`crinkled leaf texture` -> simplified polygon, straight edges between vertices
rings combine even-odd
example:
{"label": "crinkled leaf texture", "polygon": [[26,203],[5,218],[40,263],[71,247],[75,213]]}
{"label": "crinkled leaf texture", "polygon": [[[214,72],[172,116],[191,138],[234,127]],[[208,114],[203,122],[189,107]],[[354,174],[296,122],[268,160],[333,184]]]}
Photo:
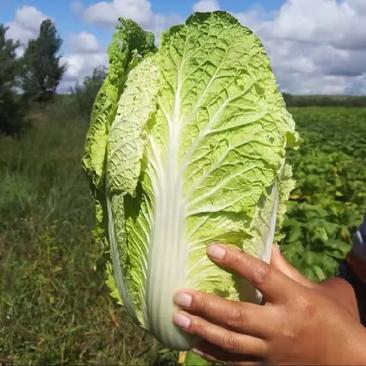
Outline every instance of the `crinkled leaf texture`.
{"label": "crinkled leaf texture", "polygon": [[[259,39],[226,12],[195,13],[184,25],[175,26],[162,35],[160,48],[155,51],[150,35],[129,20],[118,28],[110,50],[111,63],[107,79],[96,100],[84,157],[84,164],[96,196],[98,236],[108,238],[111,263],[108,267],[110,277],[108,281],[114,296],[121,300],[135,321],[156,336],[164,345],[176,349],[189,349],[195,341],[179,331],[172,321],[175,310],[173,295],[180,288],[191,288],[216,294],[234,300],[258,301],[258,294],[242,279],[216,266],[206,255],[207,245],[214,242],[229,244],[269,261],[271,247],[285,211],[285,202],[293,185],[290,168],[285,162],[286,148],[296,146],[298,140],[293,121],[278,90],[268,58]],[[137,31],[138,37],[131,37]]]}

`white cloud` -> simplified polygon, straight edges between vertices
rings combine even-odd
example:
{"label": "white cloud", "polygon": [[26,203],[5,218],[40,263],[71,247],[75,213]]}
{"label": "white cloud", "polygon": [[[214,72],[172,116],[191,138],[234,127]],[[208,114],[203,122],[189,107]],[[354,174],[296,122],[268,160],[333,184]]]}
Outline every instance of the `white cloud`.
{"label": "white cloud", "polygon": [[65,80],[68,81],[80,82],[87,76],[91,75],[94,69],[94,68],[107,65],[107,56],[105,52],[100,52],[92,54],[75,53],[67,55],[63,59],[67,64],[67,70],[65,74]]}
{"label": "white cloud", "polygon": [[67,54],[62,58],[62,62],[66,64],[67,68],[64,76],[58,88],[58,92],[64,93],[69,91],[70,87],[74,87],[76,83],[82,83],[85,77],[92,75],[94,69],[101,66],[107,66],[108,61],[106,52],[101,50],[101,51],[93,53],[81,53],[83,52]]}
{"label": "white cloud", "polygon": [[193,9],[192,7],[193,12],[208,12],[213,11],[220,10],[220,6],[218,0],[201,0],[199,1],[193,5]]}
{"label": "white cloud", "polygon": [[168,15],[157,14],[153,12],[150,1],[146,0],[114,0],[110,1],[104,1],[98,2],[86,8],[83,13],[83,17],[86,21],[107,26],[115,26],[119,17],[123,17],[132,19],[146,29],[154,32],[158,34],[161,31],[169,27],[182,21],[180,16],[174,14]]}
{"label": "white cloud", "polygon": [[7,33],[7,37],[18,40],[24,45],[30,39],[37,37],[39,32],[40,25],[44,19],[50,18],[33,6],[24,5],[20,8],[16,10],[15,19],[5,25],[10,28]]}
{"label": "white cloud", "polygon": [[366,47],[366,12],[363,13],[358,11],[361,7],[355,0],[345,0],[341,2],[334,0],[287,0],[278,13],[275,19],[264,23],[261,30],[270,37],[297,41],[302,42],[319,43],[317,44],[327,43],[337,48],[346,49],[350,49],[362,47]]}
{"label": "white cloud", "polygon": [[[255,31],[260,37],[272,61],[274,70],[282,90],[296,94],[326,93],[331,94],[351,93],[356,94],[366,93],[366,0],[285,0],[283,4],[277,11],[270,13],[260,6],[232,14]],[[73,11],[80,14],[86,21],[111,27],[115,25],[119,16],[130,18],[136,21],[143,27],[157,33],[170,26],[182,22],[181,16],[157,14],[153,11],[150,0],[109,0],[96,2],[88,7],[77,0],[70,5]],[[92,33],[82,32],[72,36],[66,43],[70,51],[63,59],[69,64],[63,83],[63,88],[77,81],[81,82],[85,76],[90,75],[95,67],[107,64],[106,52],[100,46]],[[34,7],[24,6],[18,10],[15,19],[12,23],[12,32],[21,36],[14,38],[28,39],[38,32],[39,24],[45,16]],[[219,0],[200,0],[193,5],[193,11],[211,11],[220,9]]]}
{"label": "white cloud", "polygon": [[244,12],[240,12],[234,13],[233,14],[241,23],[242,24],[253,30],[256,30],[262,25],[266,18],[268,18],[268,14],[266,13],[262,7],[257,6],[250,9]]}
{"label": "white cloud", "polygon": [[[67,69],[58,90],[64,93],[77,82],[82,82],[85,77],[91,75],[95,67],[106,66],[108,61],[106,50],[102,49],[98,42],[96,37],[91,33],[84,31],[72,35],[67,39],[65,43],[68,53],[62,57],[62,63],[67,65]],[[36,38],[39,33],[40,23],[49,17],[33,6],[25,5],[16,10],[15,19],[5,25],[9,27],[7,34],[6,32],[7,37],[20,40],[23,46],[18,49],[18,56],[22,55],[24,51],[24,47],[29,39]],[[82,3],[76,1],[71,6],[73,10],[82,10]]]}
{"label": "white cloud", "polygon": [[365,90],[366,74],[366,0],[286,0],[279,10],[273,14],[269,14],[258,8],[235,14],[243,24],[247,25],[259,35],[270,57],[281,88],[285,91],[298,94],[323,93],[336,94],[351,93],[361,93]]}
{"label": "white cloud", "polygon": [[360,14],[366,14],[366,4],[365,0],[347,0],[347,2],[351,8],[352,8]]}
{"label": "white cloud", "polygon": [[84,15],[85,19],[90,22],[110,25],[111,24],[115,24],[119,16],[130,18],[143,25],[149,22],[153,14],[150,2],[146,0],[114,0],[109,2],[105,1],[97,2],[96,4],[92,5],[85,10]]}
{"label": "white cloud", "polygon": [[[156,33],[182,21],[178,15],[166,15],[157,14],[152,11],[150,2],[146,0],[114,0],[112,1],[104,1],[98,2],[86,8],[84,8],[78,0],[71,5],[74,12],[81,12],[82,16],[86,21],[111,27],[116,25],[119,17],[131,18],[137,22],[143,27]],[[81,83],[85,77],[91,75],[95,68],[101,66],[107,66],[108,60],[106,50],[102,49],[94,35],[88,32],[83,31],[70,37],[67,43],[70,53],[66,54],[63,60],[67,65],[67,70],[59,90],[66,91],[77,82]]]}
{"label": "white cloud", "polygon": [[100,52],[100,46],[94,34],[84,31],[81,32],[76,34],[71,35],[69,40],[68,41],[70,47],[72,51],[82,53],[91,53]]}
{"label": "white cloud", "polygon": [[70,87],[75,85],[75,83],[82,83],[86,76],[90,76],[95,68],[102,66],[107,66],[108,60],[106,50],[101,47],[94,34],[84,31],[71,35],[67,41],[66,46],[69,51],[61,60],[67,65],[67,68],[64,77],[58,90],[61,92],[66,92]]}
{"label": "white cloud", "polygon": [[353,79],[352,83],[348,86],[346,90],[346,94],[353,94],[366,95],[366,74],[361,75]]}

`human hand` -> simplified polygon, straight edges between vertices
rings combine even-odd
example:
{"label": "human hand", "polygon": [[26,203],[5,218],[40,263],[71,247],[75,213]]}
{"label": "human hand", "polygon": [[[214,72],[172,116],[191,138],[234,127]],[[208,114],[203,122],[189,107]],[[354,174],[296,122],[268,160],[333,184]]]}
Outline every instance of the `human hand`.
{"label": "human hand", "polygon": [[307,287],[317,289],[326,294],[334,298],[334,300],[347,309],[353,317],[359,321],[360,317],[358,310],[356,296],[353,287],[346,281],[342,278],[338,277],[332,277],[318,283],[318,282],[311,281],[305,277],[292,266],[282,255],[277,245],[273,245],[272,248],[271,261],[270,265],[295,281]]}
{"label": "human hand", "polygon": [[192,290],[183,290],[176,295],[175,302],[185,311],[179,311],[175,317],[175,323],[188,333],[196,335],[203,340],[196,347],[195,351],[208,359],[246,365],[248,361],[266,361],[272,363],[323,364],[366,364],[366,353],[364,346],[366,335],[365,330],[346,305],[335,300],[334,291],[323,291],[326,287],[307,280],[284,261],[276,260],[270,265],[254,257],[227,246],[215,245],[209,247],[208,254],[217,264],[235,272],[245,278],[255,287],[262,292],[266,300],[265,305],[231,301],[215,296]]}

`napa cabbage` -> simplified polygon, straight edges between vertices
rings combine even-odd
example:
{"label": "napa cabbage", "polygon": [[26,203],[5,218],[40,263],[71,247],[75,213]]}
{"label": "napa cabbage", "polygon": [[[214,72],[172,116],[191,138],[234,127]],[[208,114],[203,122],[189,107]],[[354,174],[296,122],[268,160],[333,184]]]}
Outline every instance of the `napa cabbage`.
{"label": "napa cabbage", "polygon": [[164,345],[176,349],[189,349],[194,341],[178,329],[172,322],[174,312],[173,295],[180,288],[190,288],[204,291],[235,300],[255,301],[258,295],[244,280],[216,266],[206,255],[206,247],[213,242],[230,244],[268,261],[272,243],[279,230],[285,209],[285,203],[292,188],[291,169],[286,162],[286,149],[296,146],[298,140],[292,117],[287,111],[273,74],[269,60],[258,37],[226,12],[195,13],[182,25],[176,25],[161,35],[159,48],[155,47],[153,34],[143,31],[134,21],[121,19],[109,50],[109,70],[105,81],[95,101],[83,159],[83,166],[89,178],[95,199],[97,223],[95,235],[107,248],[109,259],[107,281],[115,297],[122,303],[135,321],[158,338]]}

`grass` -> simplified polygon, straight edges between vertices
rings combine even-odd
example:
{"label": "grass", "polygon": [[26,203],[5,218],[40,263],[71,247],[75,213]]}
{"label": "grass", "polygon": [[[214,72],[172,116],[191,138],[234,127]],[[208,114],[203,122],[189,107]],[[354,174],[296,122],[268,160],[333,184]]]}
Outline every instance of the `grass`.
{"label": "grass", "polygon": [[80,158],[87,125],[52,108],[47,110],[38,110],[32,114],[33,126],[20,140],[4,137],[0,139],[0,290],[0,363],[25,364],[151,364],[157,357],[157,346],[151,338],[132,324],[121,308],[109,297],[104,281],[104,270],[103,251],[94,241],[91,234],[94,224],[93,205],[89,195],[88,186],[80,167]]}

